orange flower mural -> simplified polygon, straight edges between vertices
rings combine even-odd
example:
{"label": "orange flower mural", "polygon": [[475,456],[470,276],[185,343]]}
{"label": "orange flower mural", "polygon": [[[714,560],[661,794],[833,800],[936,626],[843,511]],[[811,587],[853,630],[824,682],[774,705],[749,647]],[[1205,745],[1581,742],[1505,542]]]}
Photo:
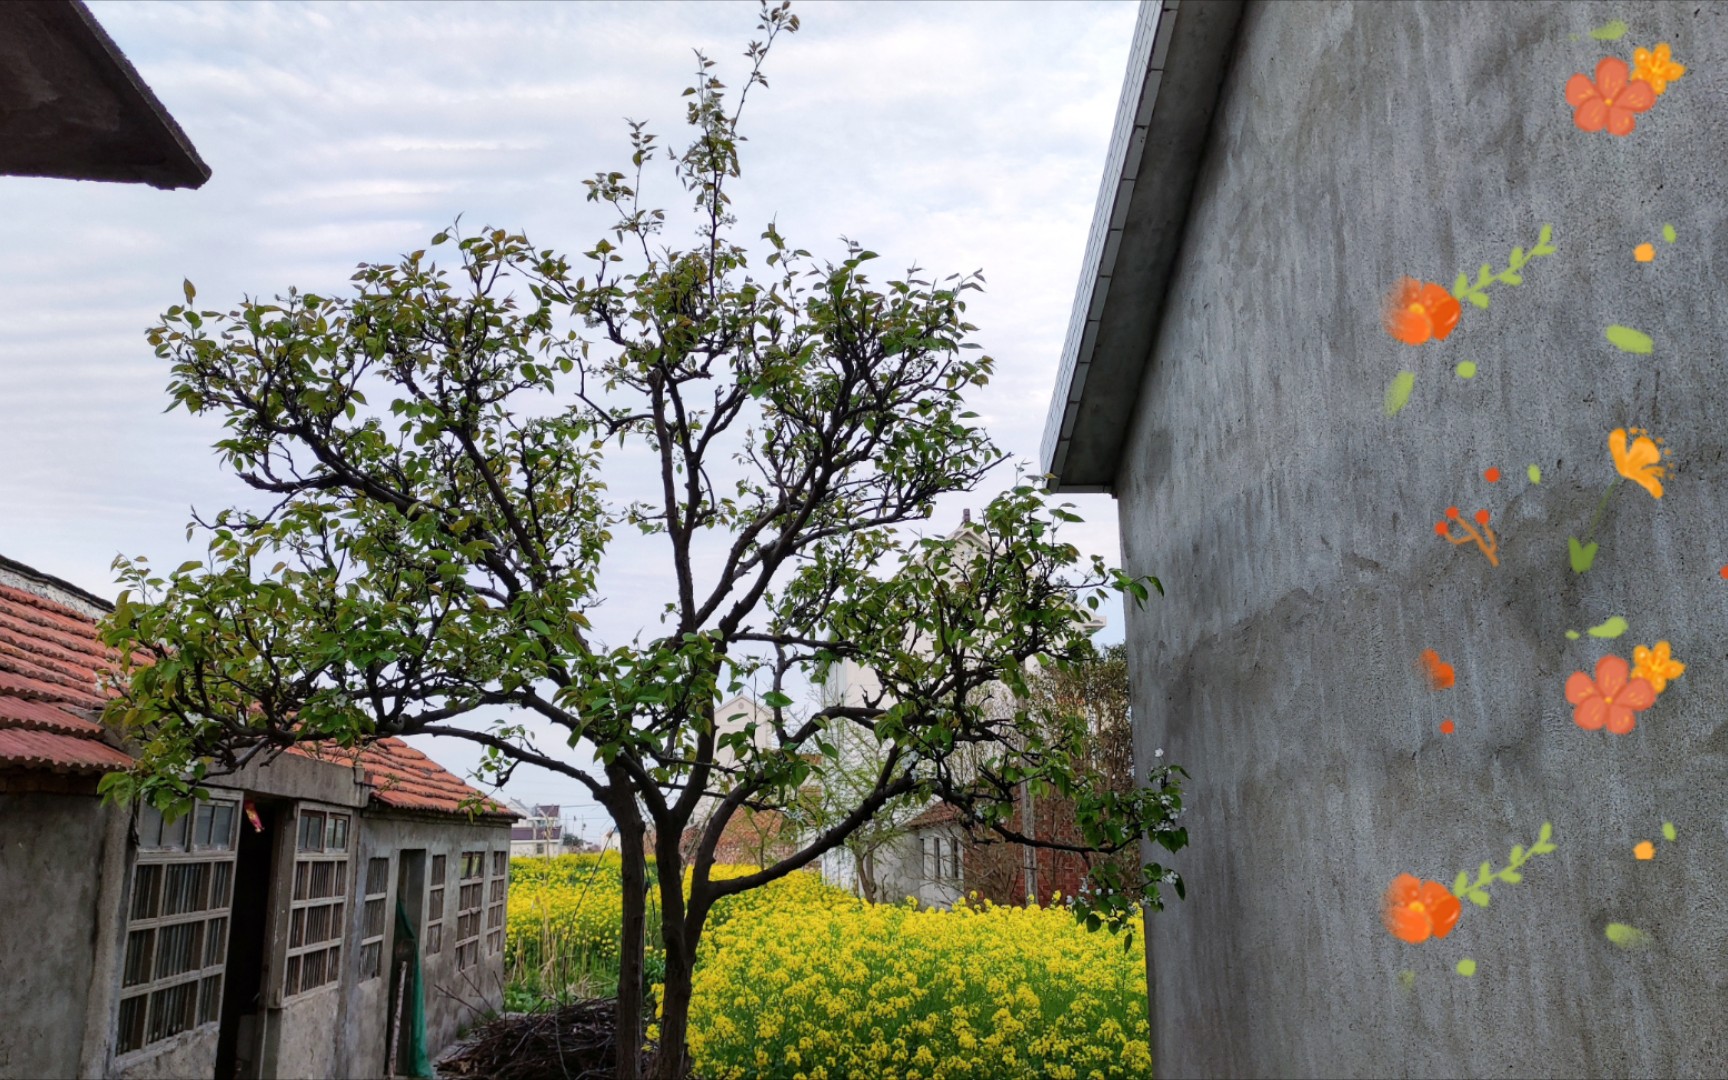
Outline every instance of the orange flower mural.
{"label": "orange flower mural", "polygon": [[1574,707],[1574,721],[1580,728],[1593,731],[1605,727],[1614,735],[1629,734],[1636,726],[1635,714],[1649,708],[1656,701],[1656,693],[1650,682],[1642,678],[1632,678],[1629,664],[1619,656],[1608,655],[1597,662],[1594,679],[1582,671],[1574,672],[1568,679],[1565,689],[1567,699]]}
{"label": "orange flower mural", "polygon": [[1443,661],[1435,649],[1426,649],[1421,653],[1420,661],[1432,689],[1438,691],[1450,688],[1455,684],[1455,671],[1453,665]]}
{"label": "orange flower mural", "polygon": [[1656,96],[1665,93],[1668,83],[1678,79],[1686,73],[1686,67],[1672,61],[1670,45],[1663,43],[1657,45],[1653,51],[1638,47],[1634,52],[1633,78],[1648,84]]}
{"label": "orange flower mural", "polygon": [[1390,296],[1385,317],[1385,324],[1389,333],[1401,342],[1415,346],[1431,341],[1443,341],[1455,328],[1461,316],[1462,305],[1439,284],[1420,282],[1412,278],[1403,278]]}
{"label": "orange flower mural", "polygon": [[1418,944],[1431,938],[1444,938],[1451,932],[1458,920],[1462,909],[1460,900],[1438,882],[1424,881],[1406,873],[1397,875],[1386,893],[1382,918],[1388,930],[1400,940],[1413,944]]}
{"label": "orange flower mural", "polygon": [[1655,104],[1656,93],[1651,84],[1640,79],[1632,79],[1627,64],[1618,58],[1605,57],[1597,64],[1595,81],[1583,74],[1574,74],[1565,86],[1565,100],[1574,110],[1574,125],[1586,132],[1608,130],[1611,135],[1622,136],[1630,134],[1635,128],[1634,114],[1646,111]]}
{"label": "orange flower mural", "polygon": [[1668,682],[1679,677],[1685,670],[1684,664],[1672,658],[1670,642],[1660,640],[1653,649],[1642,646],[1635,646],[1633,677],[1643,679],[1649,683],[1656,694],[1660,695],[1667,687]]}
{"label": "orange flower mural", "polygon": [[1629,432],[1625,429],[1616,429],[1609,434],[1608,444],[1617,472],[1623,477],[1640,485],[1654,498],[1660,499],[1663,494],[1662,480],[1667,470],[1660,464],[1662,451],[1657,441],[1649,437],[1647,432],[1634,428]]}

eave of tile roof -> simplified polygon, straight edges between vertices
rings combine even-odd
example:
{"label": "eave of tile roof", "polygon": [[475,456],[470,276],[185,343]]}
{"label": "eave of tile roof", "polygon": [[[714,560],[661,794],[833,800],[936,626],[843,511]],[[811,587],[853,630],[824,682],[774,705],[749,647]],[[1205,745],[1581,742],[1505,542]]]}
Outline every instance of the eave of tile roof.
{"label": "eave of tile roof", "polygon": [[947,803],[938,802],[906,823],[905,828],[911,830],[950,822],[959,819],[960,813],[957,808]]}
{"label": "eave of tile roof", "polygon": [[101,774],[131,766],[131,757],[104,741],[105,730],[90,717],[106,703],[98,684],[99,675],[111,668],[112,653],[98,640],[95,618],[53,598],[62,584],[8,561],[8,583],[0,583],[0,768],[44,769],[72,774]]}
{"label": "eave of tile roof", "polygon": [[477,816],[491,819],[514,820],[520,816],[502,803],[489,799],[401,739],[386,736],[357,750],[331,746],[297,747],[297,751],[318,759],[359,766],[363,770],[366,783],[372,787],[372,799],[383,806],[394,809],[467,816],[470,807],[475,807]]}

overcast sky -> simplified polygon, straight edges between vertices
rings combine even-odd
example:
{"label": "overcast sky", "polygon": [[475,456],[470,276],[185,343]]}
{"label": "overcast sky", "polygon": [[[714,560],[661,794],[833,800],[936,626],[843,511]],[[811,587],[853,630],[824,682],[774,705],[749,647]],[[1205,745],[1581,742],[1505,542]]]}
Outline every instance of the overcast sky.
{"label": "overcast sky", "polygon": [[[610,222],[584,200],[580,179],[629,162],[624,117],[649,121],[664,143],[679,143],[695,47],[719,62],[722,82],[742,85],[755,3],[220,4],[89,0],[91,8],[214,171],[203,189],[167,193],[139,186],[0,177],[0,553],[108,597],[116,592],[110,561],[124,552],[170,567],[203,552],[184,535],[191,507],[208,512],[247,498],[210,450],[217,424],[165,409],[166,368],[144,342],[144,331],[192,279],[203,307],[231,308],[245,294],[341,289],[358,261],[384,261],[420,246],[452,220],[524,230],[535,244],[580,256]],[[871,3],[795,3],[803,29],[778,41],[745,116],[744,178],[733,188],[740,235],[754,240],[771,217],[790,244],[838,258],[843,234],[882,254],[877,279],[914,263],[937,275],[983,269],[989,286],[968,311],[999,374],[974,405],[998,445],[1035,466],[1132,34],[1135,3]],[[595,620],[601,637],[620,644],[653,622],[666,595],[659,551],[620,533],[604,583],[617,592]],[[1083,550],[1119,560],[1114,505],[1107,496],[1072,496],[1086,522],[1071,534]],[[505,793],[528,803],[587,803],[573,781],[523,770]],[[466,776],[477,757],[464,744],[415,739],[434,758]],[[932,527],[945,533],[990,491],[949,500]],[[683,205],[665,172],[649,193]],[[1119,609],[1101,640],[1120,640]],[[589,811],[589,836],[602,831],[604,814]]]}

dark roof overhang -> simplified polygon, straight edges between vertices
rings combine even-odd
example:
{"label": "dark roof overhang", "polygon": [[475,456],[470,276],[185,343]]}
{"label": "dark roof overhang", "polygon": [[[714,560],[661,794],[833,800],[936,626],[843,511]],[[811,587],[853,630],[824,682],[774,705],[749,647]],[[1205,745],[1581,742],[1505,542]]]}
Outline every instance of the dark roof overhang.
{"label": "dark roof overhang", "polygon": [[1243,0],[1142,0],[1100,194],[1091,229],[1040,456],[1052,491],[1111,492],[1124,442],[1155,342],[1213,115],[1242,16]]}
{"label": "dark roof overhang", "polygon": [[8,0],[0,5],[0,174],[149,184],[164,189],[201,187],[212,174],[182,130],[80,0]]}

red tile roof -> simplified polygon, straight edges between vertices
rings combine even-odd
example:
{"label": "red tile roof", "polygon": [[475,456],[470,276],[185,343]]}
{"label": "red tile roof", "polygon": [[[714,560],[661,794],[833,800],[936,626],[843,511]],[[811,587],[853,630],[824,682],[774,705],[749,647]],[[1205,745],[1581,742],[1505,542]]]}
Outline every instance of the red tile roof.
{"label": "red tile roof", "polygon": [[938,802],[906,823],[904,829],[918,829],[954,821],[960,817],[960,811],[951,804]]}
{"label": "red tile roof", "polygon": [[54,601],[10,585],[0,584],[0,767],[42,768],[64,773],[104,773],[131,765],[130,757],[103,741],[103,728],[89,717],[106,701],[97,686],[98,675],[109,668],[111,652],[98,642],[95,619]]}
{"label": "red tile roof", "polygon": [[[129,767],[133,758],[102,740],[106,730],[93,719],[107,699],[98,686],[98,677],[111,668],[113,653],[98,640],[96,617],[69,605],[76,603],[93,611],[102,608],[99,599],[2,557],[0,571],[42,588],[45,596],[0,582],[0,768],[43,768],[61,772],[99,774]],[[489,800],[400,739],[386,738],[357,752],[330,748],[296,748],[310,757],[360,764],[378,802],[393,808],[464,814],[468,805],[478,803],[483,816],[516,816],[500,803]],[[65,595],[65,604],[48,597]]]}
{"label": "red tile roof", "polygon": [[330,746],[302,746],[295,749],[320,760],[335,761],[349,765],[357,764],[364,770],[366,783],[373,786],[372,798],[386,806],[397,809],[466,814],[471,806],[481,816],[515,818],[519,816],[501,803],[487,798],[398,737],[386,737],[357,750]]}

